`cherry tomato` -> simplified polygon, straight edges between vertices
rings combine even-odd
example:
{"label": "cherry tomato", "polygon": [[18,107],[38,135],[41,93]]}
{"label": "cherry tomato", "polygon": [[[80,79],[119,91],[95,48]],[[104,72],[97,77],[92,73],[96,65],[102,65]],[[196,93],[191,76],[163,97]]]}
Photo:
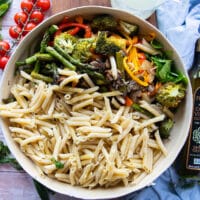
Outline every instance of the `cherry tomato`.
{"label": "cherry tomato", "polygon": [[24,30],[23,35],[25,35],[32,30],[32,29],[36,27],[36,24],[32,22],[31,22],[27,23],[27,24],[24,28]]}
{"label": "cherry tomato", "polygon": [[18,25],[22,27],[25,23],[26,22],[28,17],[26,13],[24,12],[19,12],[14,15],[14,20],[16,23]]}
{"label": "cherry tomato", "polygon": [[16,39],[16,37],[17,39],[22,31],[22,28],[20,26],[16,25],[15,26],[11,26],[9,29],[9,33],[11,37]]}
{"label": "cherry tomato", "polygon": [[9,57],[7,56],[2,56],[4,57],[0,57],[0,69],[4,69],[9,59]]}
{"label": "cherry tomato", "polygon": [[50,7],[50,0],[37,0],[36,5],[36,6],[42,10],[43,11],[47,11]]}
{"label": "cherry tomato", "polygon": [[21,3],[21,9],[26,13],[30,13],[31,9],[32,11],[33,6],[33,2],[29,0],[22,0]]}
{"label": "cherry tomato", "polygon": [[0,41],[0,55],[3,56],[7,53],[5,52],[8,52],[10,48],[10,46],[8,42],[6,41]]}
{"label": "cherry tomato", "polygon": [[37,10],[35,10],[35,12],[34,10],[30,16],[30,21],[34,22],[35,24],[39,24],[44,18],[44,14],[41,12]]}

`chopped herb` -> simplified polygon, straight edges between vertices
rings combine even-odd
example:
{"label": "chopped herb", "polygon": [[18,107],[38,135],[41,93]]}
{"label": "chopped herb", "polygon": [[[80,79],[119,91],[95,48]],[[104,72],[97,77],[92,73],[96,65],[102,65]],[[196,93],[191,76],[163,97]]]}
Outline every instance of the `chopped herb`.
{"label": "chopped herb", "polygon": [[53,161],[57,169],[60,169],[64,167],[64,164],[59,161],[54,159],[55,158],[50,159]]}

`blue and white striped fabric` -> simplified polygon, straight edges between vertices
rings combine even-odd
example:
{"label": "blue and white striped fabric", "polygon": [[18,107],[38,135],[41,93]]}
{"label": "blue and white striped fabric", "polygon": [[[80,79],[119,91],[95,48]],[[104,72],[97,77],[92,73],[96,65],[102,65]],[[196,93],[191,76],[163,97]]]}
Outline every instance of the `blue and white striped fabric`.
{"label": "blue and white striped fabric", "polygon": [[190,68],[192,64],[194,53],[194,49],[196,40],[200,37],[200,0],[167,0],[167,2],[157,9],[157,17],[158,27],[166,36],[171,42],[177,50],[182,58],[185,65],[186,69]]}

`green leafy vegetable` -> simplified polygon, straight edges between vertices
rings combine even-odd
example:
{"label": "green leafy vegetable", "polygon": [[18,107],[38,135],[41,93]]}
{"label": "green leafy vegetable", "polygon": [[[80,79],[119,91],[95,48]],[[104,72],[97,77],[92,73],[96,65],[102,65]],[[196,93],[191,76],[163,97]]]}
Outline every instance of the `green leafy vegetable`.
{"label": "green leafy vegetable", "polygon": [[151,59],[156,66],[157,67],[156,72],[156,76],[160,82],[164,83],[169,82],[173,82],[178,83],[184,81],[182,82],[187,83],[187,79],[183,73],[174,70],[174,69],[172,60],[164,58],[161,58],[156,56],[152,56]]}
{"label": "green leafy vegetable", "polygon": [[11,157],[10,152],[7,146],[5,145],[4,144],[1,140],[0,142],[0,164],[5,164],[9,163],[10,164],[15,168],[18,170],[19,170],[23,169],[21,167],[16,160],[16,159]]}
{"label": "green leafy vegetable", "polygon": [[0,17],[2,17],[8,10],[12,2],[12,0],[3,0],[1,1],[0,2]]}
{"label": "green leafy vegetable", "polygon": [[151,41],[151,46],[156,49],[162,49],[163,47],[163,45],[157,40],[155,39]]}

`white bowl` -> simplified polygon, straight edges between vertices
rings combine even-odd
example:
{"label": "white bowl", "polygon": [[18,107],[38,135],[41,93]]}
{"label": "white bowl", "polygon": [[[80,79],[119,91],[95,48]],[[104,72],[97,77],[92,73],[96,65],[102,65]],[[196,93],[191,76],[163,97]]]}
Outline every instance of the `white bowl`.
{"label": "white bowl", "polygon": [[[18,146],[13,140],[10,134],[7,121],[3,119],[1,121],[1,126],[8,146],[15,157],[26,172],[35,179],[47,187],[54,191],[70,196],[85,199],[107,199],[120,197],[141,189],[150,184],[164,172],[174,161],[185,142],[188,134],[192,111],[192,90],[189,82],[188,86],[186,98],[176,114],[175,119],[175,125],[172,131],[170,140],[165,141],[165,145],[169,153],[167,157],[160,159],[158,163],[155,167],[152,173],[143,178],[143,180],[137,185],[125,187],[124,186],[120,186],[108,189],[99,188],[90,190],[76,186],[72,186],[52,179],[48,177],[42,177],[38,172],[34,163],[27,157],[23,153]],[[26,57],[32,46],[37,43],[38,39],[47,27],[52,24],[57,23],[62,20],[64,16],[73,16],[79,14],[85,16],[101,13],[107,13],[127,21],[138,24],[142,33],[155,32],[158,40],[162,42],[166,50],[173,50],[173,59],[177,68],[183,72],[188,78],[187,73],[179,56],[174,47],[169,42],[162,33],[149,23],[141,19],[126,12],[111,8],[98,6],[88,6],[84,7],[76,8],[64,11],[49,18],[42,23],[24,38],[18,46],[9,61],[4,73],[1,84],[0,100],[8,97],[14,74],[15,66],[15,62]]]}

